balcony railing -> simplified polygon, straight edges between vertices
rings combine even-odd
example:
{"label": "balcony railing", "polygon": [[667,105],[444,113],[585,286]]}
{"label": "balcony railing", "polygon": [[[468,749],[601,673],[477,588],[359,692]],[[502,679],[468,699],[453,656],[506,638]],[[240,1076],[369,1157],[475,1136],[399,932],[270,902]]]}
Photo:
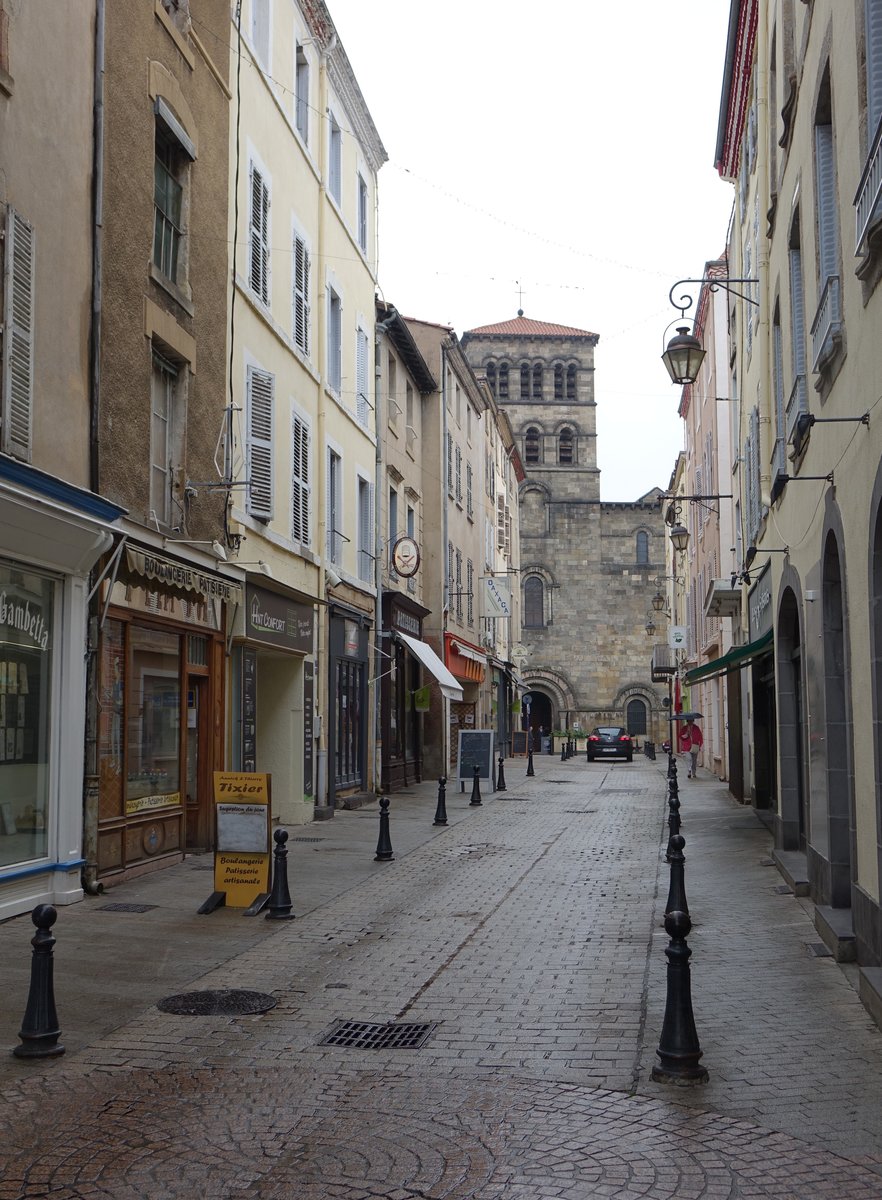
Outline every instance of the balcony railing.
{"label": "balcony railing", "polygon": [[833,275],[827,278],[811,330],[813,362],[813,373],[819,373],[832,356],[841,336],[841,293],[839,276]]}
{"label": "balcony railing", "polygon": [[856,256],[862,256],[866,249],[866,241],[870,229],[882,216],[880,209],[880,197],[882,197],[882,120],[880,120],[868,154],[867,160],[854,201],[856,221]]}
{"label": "balcony railing", "polygon": [[806,389],[806,378],[804,374],[799,374],[795,377],[792,390],[786,406],[786,435],[788,443],[792,442],[797,420],[800,414],[808,412]]}
{"label": "balcony railing", "polygon": [[658,682],[676,673],[676,658],[674,650],[666,644],[656,644],[653,648],[651,668],[651,674],[652,680]]}

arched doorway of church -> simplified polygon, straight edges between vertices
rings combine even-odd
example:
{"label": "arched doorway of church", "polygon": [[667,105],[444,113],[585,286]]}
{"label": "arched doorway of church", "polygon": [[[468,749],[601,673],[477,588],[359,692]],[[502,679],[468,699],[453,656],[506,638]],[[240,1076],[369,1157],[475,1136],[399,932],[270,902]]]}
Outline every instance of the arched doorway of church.
{"label": "arched doorway of church", "polygon": [[523,727],[532,731],[534,749],[538,752],[541,747],[540,737],[548,737],[552,729],[553,720],[552,716],[553,710],[551,698],[541,691],[532,690],[523,697],[522,704],[522,717]]}

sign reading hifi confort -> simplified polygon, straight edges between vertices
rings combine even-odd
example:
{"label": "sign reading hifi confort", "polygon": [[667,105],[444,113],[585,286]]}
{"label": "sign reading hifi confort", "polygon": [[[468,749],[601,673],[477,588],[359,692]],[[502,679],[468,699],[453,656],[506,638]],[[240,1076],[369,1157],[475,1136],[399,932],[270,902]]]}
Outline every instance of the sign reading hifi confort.
{"label": "sign reading hifi confort", "polygon": [[250,585],[246,586],[246,604],[245,608],[246,634],[249,641],[256,641],[303,654],[311,654],[313,649],[314,614],[312,607],[267,590]]}
{"label": "sign reading hifi confort", "polygon": [[772,606],[771,565],[767,563],[749,593],[749,637],[751,641],[755,641],[772,628]]}
{"label": "sign reading hifi confort", "polygon": [[267,774],[254,773],[214,772],[214,797],[216,809],[216,843],[214,883],[216,893],[224,893],[226,906],[247,908],[260,896],[269,892],[270,876],[270,830],[271,818],[270,791],[271,777]]}

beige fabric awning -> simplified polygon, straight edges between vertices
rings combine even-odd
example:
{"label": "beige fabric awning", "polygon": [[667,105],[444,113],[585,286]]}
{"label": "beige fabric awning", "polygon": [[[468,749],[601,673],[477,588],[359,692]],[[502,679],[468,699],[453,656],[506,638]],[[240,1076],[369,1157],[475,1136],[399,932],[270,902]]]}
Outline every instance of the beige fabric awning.
{"label": "beige fabric awning", "polygon": [[126,562],[129,573],[150,583],[159,584],[174,592],[184,595],[194,593],[209,599],[218,599],[230,604],[241,604],[243,597],[242,587],[236,583],[186,564],[167,559],[155,554],[126,546]]}
{"label": "beige fabric awning", "polygon": [[395,636],[405,643],[422,664],[436,679],[444,696],[451,700],[463,700],[463,689],[432,648],[425,643],[396,630]]}

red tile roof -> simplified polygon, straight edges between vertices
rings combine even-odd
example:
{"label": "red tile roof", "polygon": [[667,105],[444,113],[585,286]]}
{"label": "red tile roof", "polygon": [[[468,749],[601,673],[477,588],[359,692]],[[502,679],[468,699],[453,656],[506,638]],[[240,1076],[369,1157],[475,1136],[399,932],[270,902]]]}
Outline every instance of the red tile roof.
{"label": "red tile roof", "polygon": [[588,331],[562,325],[534,320],[519,315],[515,318],[507,321],[467,330],[464,336],[483,335],[550,337],[585,337],[597,340],[599,335]]}

